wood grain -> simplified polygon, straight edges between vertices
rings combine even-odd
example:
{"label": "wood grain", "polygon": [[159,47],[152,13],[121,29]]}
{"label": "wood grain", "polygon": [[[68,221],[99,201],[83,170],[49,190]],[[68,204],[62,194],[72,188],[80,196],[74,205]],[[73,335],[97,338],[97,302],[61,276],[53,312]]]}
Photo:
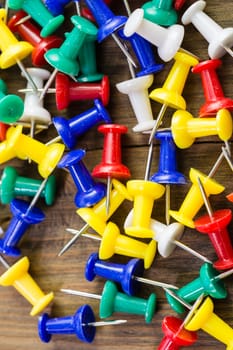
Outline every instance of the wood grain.
{"label": "wood grain", "polygon": [[[48,208],[41,199],[37,205],[46,213],[46,220],[40,224],[32,226],[25,235],[20,244],[23,256],[28,256],[30,260],[30,273],[45,292],[54,291],[55,297],[53,304],[45,310],[53,317],[60,317],[73,314],[80,305],[87,303],[91,305],[98,320],[98,301],[60,293],[60,288],[69,288],[96,293],[101,293],[104,283],[103,279],[97,277],[92,283],[85,281],[84,272],[86,260],[92,252],[98,251],[98,242],[81,237],[73,247],[61,257],[57,256],[62,247],[72,237],[64,230],[68,227],[79,229],[85,224],[76,213],[76,208],[73,201],[76,190],[70,174],[56,168],[57,184],[57,197],[54,205]],[[158,288],[142,285],[139,296],[146,298],[154,291],[157,295],[157,311],[151,324],[145,324],[142,316],[114,314],[112,318],[128,319],[126,324],[113,327],[99,327],[93,344],[82,343],[74,336],[54,336],[49,344],[42,343],[39,339],[37,331],[37,318],[29,315],[31,307],[12,287],[0,287],[0,349],[5,350],[22,350],[26,348],[40,350],[47,348],[51,350],[74,349],[86,350],[91,349],[112,350],[121,348],[125,350],[138,349],[150,350],[157,348],[163,336],[161,326],[163,318],[168,315],[176,315],[167,302],[163,291]],[[130,78],[127,62],[110,37],[98,46],[98,69],[109,76],[111,85],[111,97],[108,109],[114,123],[123,124],[128,127],[128,133],[122,137],[122,161],[130,168],[133,180],[144,178],[148,136],[133,133],[132,128],[136,123],[133,111],[126,96],[118,93],[115,84]],[[169,258],[165,259],[157,255],[152,267],[145,272],[145,277],[175,284],[180,287],[197,277],[202,264],[200,260],[177,248]],[[208,175],[221,150],[222,142],[216,137],[206,137],[195,142],[191,148],[177,151],[179,170],[188,177],[190,168],[193,167]],[[101,159],[103,139],[96,129],[90,131],[78,141],[77,148],[84,148],[87,152],[85,163],[90,172]],[[211,204],[214,209],[232,208],[232,204],[226,200],[226,195],[232,192],[232,173],[227,163],[223,161],[215,176],[216,180],[225,186],[224,192],[219,195],[211,196]],[[190,74],[183,95],[187,102],[187,109],[196,117],[204,99],[200,76]],[[208,1],[206,12],[223,27],[233,26],[233,1],[226,0],[220,4],[217,0]],[[186,228],[182,241],[211,260],[216,261],[216,255],[207,237],[192,229]],[[190,24],[185,29],[185,36],[182,47],[197,55],[200,60],[208,60],[207,43]],[[227,299],[214,301],[216,314],[223,318],[233,328],[233,305],[232,276],[226,279],[228,294]],[[71,117],[92,106],[92,102],[75,102],[66,110],[61,112],[56,109],[54,96],[50,94],[45,97],[45,105],[53,116],[62,115]],[[228,54],[222,58],[223,64],[218,73],[225,95],[232,98],[232,59]],[[19,68],[15,66],[1,72],[1,78],[7,82],[9,93],[17,93],[18,89],[26,86],[25,80],[21,78]],[[197,343],[190,347],[194,349],[225,349],[224,345],[200,330]],[[177,210],[180,206],[190,186],[189,180],[187,185],[171,187],[171,208]],[[21,175],[39,177],[36,165],[14,159],[7,163],[16,166]],[[125,202],[112,217],[112,221],[118,224],[122,231],[124,219],[131,208],[131,203]],[[164,197],[155,203],[152,217],[165,223],[164,210],[165,202]],[[155,75],[152,89],[162,85],[173,62],[169,61],[163,71]],[[6,229],[11,216],[8,206],[1,205],[0,224]],[[38,135],[38,139],[46,142],[57,134],[52,125],[48,130]],[[126,14],[122,1],[113,0],[112,10],[116,14]],[[159,153],[159,144],[155,143],[151,174],[157,170]],[[70,28],[69,17],[76,10],[72,3],[66,10],[66,27]],[[129,1],[132,10],[143,5],[143,0]],[[155,118],[161,106],[152,100],[152,107]],[[168,110],[165,119],[165,126],[169,126],[173,110]],[[127,262],[127,258],[114,256],[114,261]],[[31,65],[29,58],[25,62],[26,68]],[[6,258],[10,265],[17,260]],[[231,222],[229,229],[231,236],[233,226]],[[206,212],[203,207],[198,216]],[[0,275],[5,269],[0,265]],[[187,6],[194,1],[187,0]]]}

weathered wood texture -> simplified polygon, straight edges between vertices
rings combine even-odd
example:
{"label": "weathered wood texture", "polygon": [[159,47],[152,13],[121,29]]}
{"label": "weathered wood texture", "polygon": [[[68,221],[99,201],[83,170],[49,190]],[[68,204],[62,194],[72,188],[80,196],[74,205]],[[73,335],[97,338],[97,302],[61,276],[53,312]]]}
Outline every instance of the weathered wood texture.
{"label": "weathered wood texture", "polygon": [[[76,208],[73,201],[76,190],[70,175],[58,168],[55,172],[58,179],[56,204],[47,208],[41,199],[37,205],[46,213],[46,220],[40,224],[30,228],[20,244],[23,256],[28,256],[30,260],[30,273],[46,293],[51,290],[55,292],[55,301],[47,310],[53,318],[73,314],[79,306],[87,302],[92,306],[98,319],[98,301],[60,293],[60,288],[69,288],[97,293],[101,293],[104,283],[100,277],[91,283],[84,279],[84,267],[89,254],[98,250],[98,242],[81,237],[75,245],[61,257],[56,256],[71,235],[64,230],[68,227],[79,229],[85,224],[76,213]],[[168,315],[175,315],[167,303],[164,293],[161,289],[142,285],[139,296],[147,298],[152,291],[157,293],[157,311],[151,324],[145,324],[142,316],[115,314],[112,318],[122,318],[128,320],[127,324],[113,327],[101,327],[97,329],[96,337],[93,344],[82,343],[74,336],[54,336],[49,344],[43,344],[39,339],[37,332],[37,317],[30,317],[30,304],[20,296],[13,287],[0,287],[0,349],[5,350],[38,349],[78,349],[82,350],[95,349],[107,350],[118,349],[151,350],[158,346],[163,336],[161,328],[162,319]],[[109,76],[111,84],[111,97],[108,109],[114,123],[125,124],[129,129],[128,134],[122,137],[122,161],[130,168],[133,179],[144,179],[148,135],[134,134],[131,128],[137,123],[127,97],[117,91],[115,84],[130,78],[127,62],[110,37],[98,47],[98,68]],[[165,259],[157,255],[152,267],[145,273],[145,277],[175,284],[180,287],[197,277],[202,261],[177,248],[169,258]],[[178,151],[178,169],[188,177],[190,166],[208,174],[220,153],[222,144],[217,137],[198,139],[190,149]],[[85,164],[91,171],[101,158],[103,139],[96,129],[89,132],[79,140],[77,147],[87,149]],[[200,77],[190,73],[183,95],[187,102],[187,108],[194,116],[198,116],[198,111],[204,100]],[[232,208],[232,204],[226,200],[226,195],[232,192],[232,173],[224,160],[216,174],[215,179],[225,186],[225,191],[219,195],[210,198],[213,209]],[[220,3],[216,0],[208,1],[206,12],[223,27],[233,26],[233,2],[229,0]],[[216,255],[207,237],[192,229],[186,228],[182,241],[212,260],[216,261]],[[182,47],[197,55],[202,60],[208,59],[206,42],[190,24],[185,29],[185,37]],[[232,276],[226,280],[228,295],[226,299],[214,302],[216,313],[233,327],[233,307]],[[91,102],[86,103],[82,102],[74,103],[65,111],[60,112],[56,110],[54,96],[50,94],[45,97],[45,105],[53,116],[60,115],[73,116],[92,106]],[[223,64],[218,73],[226,96],[232,97],[232,58],[228,54],[222,59]],[[20,76],[18,66],[1,71],[1,78],[7,82],[10,93],[17,93],[17,89],[25,87],[27,82]],[[225,349],[224,345],[200,330],[197,343],[192,345],[192,349]],[[175,186],[171,188],[171,208],[178,210],[190,186],[190,182],[184,186]],[[21,175],[34,175],[39,178],[36,165],[17,160],[7,163],[16,166]],[[125,202],[111,219],[122,229],[124,220],[132,204]],[[164,197],[154,205],[153,218],[165,223],[164,212]],[[162,85],[173,62],[165,64],[165,70],[155,75],[153,88]],[[1,205],[0,224],[6,229],[11,216],[8,206]],[[39,135],[38,139],[46,141],[57,135],[53,126]],[[112,8],[115,14],[126,14],[122,1],[113,0]],[[156,142],[151,172],[155,172],[158,165],[159,146]],[[72,3],[66,10],[66,24],[70,29],[69,16],[76,10]],[[129,1],[132,10],[143,5],[143,0]],[[164,125],[169,126],[173,110],[167,110]],[[151,101],[155,119],[161,106],[153,101]],[[114,261],[126,262],[127,258],[115,257]],[[25,66],[30,66],[30,59],[25,60]],[[7,258],[10,265],[16,260]],[[0,273],[4,273],[4,268],[0,266]],[[232,223],[228,231],[232,234]],[[198,215],[205,213],[205,208]],[[193,1],[187,0],[187,5]]]}

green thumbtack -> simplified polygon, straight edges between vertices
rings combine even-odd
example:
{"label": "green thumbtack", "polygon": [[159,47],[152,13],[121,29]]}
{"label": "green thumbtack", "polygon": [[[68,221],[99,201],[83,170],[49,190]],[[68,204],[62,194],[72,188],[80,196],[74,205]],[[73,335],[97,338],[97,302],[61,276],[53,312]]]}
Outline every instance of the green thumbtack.
{"label": "green thumbtack", "polygon": [[24,108],[24,104],[22,100],[19,96],[11,94],[7,94],[7,88],[5,83],[1,78],[0,81],[0,121],[6,123],[13,123],[15,122],[22,116]]}
{"label": "green thumbtack", "polygon": [[148,2],[147,2],[141,7],[144,11],[144,18],[145,18],[156,24],[163,26],[170,26],[176,23],[177,23],[178,18],[177,13],[173,7],[172,8],[173,2],[173,0],[153,0]]}

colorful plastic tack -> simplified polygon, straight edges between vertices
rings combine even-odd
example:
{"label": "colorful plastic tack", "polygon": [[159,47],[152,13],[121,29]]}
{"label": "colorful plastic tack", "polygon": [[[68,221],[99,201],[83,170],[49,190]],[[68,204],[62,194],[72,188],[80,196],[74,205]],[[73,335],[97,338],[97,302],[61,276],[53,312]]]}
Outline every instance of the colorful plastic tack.
{"label": "colorful plastic tack", "polygon": [[79,137],[87,132],[91,128],[95,125],[102,122],[107,123],[111,123],[111,119],[107,111],[103,105],[100,100],[94,100],[94,105],[95,106],[78,115],[68,120],[62,117],[53,117],[52,121],[59,135],[66,146],[70,149],[74,148],[77,142]]}
{"label": "colorful plastic tack", "polygon": [[75,334],[81,341],[91,343],[94,339],[96,330],[94,326],[91,324],[95,322],[95,317],[93,311],[89,305],[85,304],[76,311],[74,315],[56,318],[49,318],[49,315],[46,313],[40,316],[38,322],[38,332],[40,339],[44,342],[48,343],[51,339],[53,334]]}
{"label": "colorful plastic tack", "polygon": [[63,14],[66,6],[67,5],[73,0],[55,0],[57,1],[51,0],[45,0],[44,2],[49,11],[54,15],[52,16],[57,16]]}
{"label": "colorful plastic tack", "polygon": [[183,7],[186,2],[186,0],[175,0],[174,3],[174,8],[178,11]]}
{"label": "colorful plastic tack", "polygon": [[42,28],[41,32],[40,32],[42,37],[45,37],[51,34],[57,29],[61,26],[64,20],[64,16],[60,15],[55,17],[51,14],[45,6],[43,2],[39,0],[34,0],[33,2],[29,0],[9,0],[8,3],[9,8],[15,10],[23,10],[32,17],[35,22],[39,24]]}
{"label": "colorful plastic tack", "polygon": [[[94,18],[92,13],[91,13],[90,9],[84,6],[82,6],[81,11],[81,15],[91,21],[95,22],[95,18]],[[112,0],[104,0],[104,2],[108,5],[110,5]]]}
{"label": "colorful plastic tack", "polygon": [[229,325],[213,312],[214,306],[213,302],[208,296],[205,300],[193,315],[192,319],[185,325],[185,329],[192,331],[195,331],[201,329],[221,342],[226,345],[228,350],[232,349],[233,335],[233,329]]}
{"label": "colorful plastic tack", "polygon": [[[26,92],[24,102],[24,110],[23,114],[19,120],[19,123],[21,123],[25,126],[29,125],[31,129],[31,136],[35,135],[34,134],[34,129],[42,127],[47,128],[51,122],[51,115],[48,110],[44,108],[43,104],[43,100],[40,100],[39,95],[33,91],[28,91],[30,92]],[[39,89],[43,88],[44,82],[50,77],[50,73],[48,70],[40,68],[27,68],[27,72],[31,77],[38,88]],[[26,89],[30,89],[30,84],[28,81]]]}
{"label": "colorful plastic tack", "polygon": [[5,142],[5,147],[3,147],[3,153],[0,158],[0,164],[15,157],[20,157],[18,158],[24,159],[28,158],[34,160],[38,165],[38,170],[40,174],[43,178],[47,178],[50,175],[57,165],[63,154],[65,146],[61,144],[57,143],[52,145],[47,146],[40,142],[22,133],[23,126],[19,125],[15,127],[10,127],[7,132],[7,138]]}
{"label": "colorful plastic tack", "polygon": [[59,37],[54,35],[48,36],[45,38],[40,37],[40,31],[29,19],[20,24],[20,21],[28,15],[23,11],[19,11],[13,15],[8,22],[8,26],[10,30],[14,33],[19,33],[20,37],[30,43],[34,48],[32,52],[32,56],[31,57],[33,65],[38,66],[42,66],[46,64],[46,60],[44,59],[44,55],[48,50],[52,48],[59,47],[62,43],[63,39]]}
{"label": "colorful plastic tack", "polygon": [[80,235],[85,232],[90,227],[100,234],[102,234],[105,228],[106,221],[118,208],[125,199],[132,200],[132,198],[130,197],[126,188],[122,183],[115,179],[113,179],[112,182],[113,188],[110,194],[110,203],[109,212],[107,215],[106,208],[106,197],[104,198],[91,208],[81,208],[77,210],[77,213],[86,223],[80,231],[75,230],[67,228],[67,231],[75,232],[75,235],[63,248],[59,253],[59,256],[63,254],[77,239]]}
{"label": "colorful plastic tack", "polygon": [[143,132],[148,131],[152,129],[155,122],[153,118],[153,114],[148,94],[148,88],[152,85],[153,81],[153,74],[143,76],[124,81],[116,84],[117,90],[124,94],[127,94],[129,99],[138,123],[137,125],[133,127],[133,132]]}
{"label": "colorful plastic tack", "polygon": [[221,140],[225,141],[229,140],[232,134],[233,125],[231,115],[229,111],[225,109],[222,109],[217,112],[216,117],[198,118],[194,118],[192,114],[187,111],[178,110],[173,114],[171,122],[171,129],[175,144],[180,148],[188,148],[194,143],[196,138],[207,136],[217,135]]}
{"label": "colorful plastic tack", "polygon": [[179,49],[183,40],[184,34],[184,27],[181,25],[175,24],[169,27],[170,28],[165,28],[148,20],[144,18],[144,10],[138,8],[130,15],[124,27],[124,35],[128,37],[136,33],[140,35],[147,40],[156,46],[158,50],[158,54],[162,60],[166,62],[171,60]]}
{"label": "colorful plastic tack", "polygon": [[178,17],[177,13],[173,7],[173,0],[153,0],[143,4],[142,8],[144,11],[144,18],[162,26],[170,26],[176,23],[177,23]]}
{"label": "colorful plastic tack", "polygon": [[199,116],[202,117],[210,115],[214,115],[221,109],[227,109],[231,111],[233,110],[233,100],[224,96],[223,90],[221,85],[216,71],[218,67],[222,65],[222,61],[218,59],[214,59],[201,62],[192,68],[192,73],[199,73],[201,77],[204,94],[206,101],[201,107],[199,112]]}
{"label": "colorful plastic tack", "polygon": [[155,200],[159,198],[164,194],[165,188],[161,185],[154,182],[141,180],[132,180],[127,182],[127,188],[130,195],[134,198],[133,217],[132,221],[132,225],[126,228],[125,229],[126,234],[131,235],[135,237],[141,237],[144,235],[149,235],[150,238],[153,234],[151,231],[150,226],[151,215],[154,203]]}
{"label": "colorful plastic tack", "polygon": [[208,234],[209,237],[213,245],[215,250],[218,257],[218,261],[213,264],[216,269],[223,270],[228,269],[233,267],[233,249],[228,231],[227,230],[227,226],[231,221],[232,217],[232,213],[230,209],[222,209],[214,212],[211,216],[207,215],[201,217],[194,221],[195,227],[198,231],[204,234]]}
{"label": "colorful plastic tack", "polygon": [[23,114],[24,106],[22,99],[19,96],[11,94],[7,94],[7,87],[5,83],[1,78],[0,80],[0,118],[1,122],[8,123],[13,123],[17,121],[22,115]]}
{"label": "colorful plastic tack", "polygon": [[21,255],[21,251],[17,246],[23,236],[30,225],[35,224],[42,222],[45,218],[44,213],[38,208],[34,207],[30,210],[28,210],[30,204],[23,200],[13,199],[10,204],[10,208],[12,215],[12,217],[4,236],[0,241],[0,252],[5,254],[9,256],[17,257]]}
{"label": "colorful plastic tack", "polygon": [[145,319],[146,323],[150,323],[154,315],[156,306],[156,296],[154,293],[150,294],[149,298],[145,299],[133,296],[128,295],[124,293],[118,291],[117,285],[111,281],[107,281],[105,284],[101,295],[66,289],[61,289],[61,291],[70,294],[89,297],[101,300],[100,301],[99,308],[99,312],[100,318],[106,318],[110,316],[115,312],[121,312],[130,314],[143,315]]}
{"label": "colorful plastic tack", "polygon": [[75,196],[75,203],[78,208],[87,207],[94,205],[103,198],[106,194],[106,186],[102,183],[96,183],[92,178],[88,170],[82,160],[85,155],[85,150],[80,149],[69,152],[65,155],[59,163],[58,166],[60,168],[67,168],[69,171],[77,188],[78,192]]}
{"label": "colorful plastic tack", "polygon": [[193,220],[194,217],[197,213],[204,203],[198,184],[198,178],[200,178],[206,192],[207,196],[214,194],[219,194],[224,190],[224,186],[223,186],[214,180],[197,170],[191,167],[189,175],[192,185],[185,198],[179,210],[178,211],[170,210],[170,215],[177,221],[182,223],[186,226],[191,228],[195,228]]}
{"label": "colorful plastic tack", "polygon": [[153,239],[149,244],[144,243],[132,238],[120,234],[119,228],[114,223],[110,222],[106,225],[105,231],[104,230],[99,249],[99,258],[104,260],[108,259],[114,255],[114,253],[135,258],[144,259],[144,268],[147,269],[150,267],[154,259],[156,251],[156,243]]}
{"label": "colorful plastic tack", "polygon": [[8,129],[10,126],[9,124],[6,124],[2,122],[0,122],[0,141],[4,141],[6,138],[6,133]]}
{"label": "colorful plastic tack", "polygon": [[53,300],[54,296],[53,292],[47,293],[49,294],[44,294],[38,285],[32,277],[28,272],[29,267],[30,263],[28,257],[23,257],[13,265],[9,267],[7,271],[0,276],[0,286],[12,286],[26,299],[34,306],[31,310],[30,315],[33,316],[37,315],[39,313]]}
{"label": "colorful plastic tack", "polygon": [[[164,285],[167,289],[169,285],[165,283],[151,280],[150,279],[142,278],[143,272],[144,272],[143,261],[139,259],[132,259],[126,264],[118,264],[104,261],[99,259],[97,253],[92,253],[88,259],[85,270],[85,276],[88,281],[92,281],[96,276],[100,276],[112,281],[116,282],[120,284],[122,289],[126,294],[131,295],[135,295],[140,287],[140,283],[145,283],[150,285],[164,287]],[[170,288],[176,289],[177,287],[170,285]]]}
{"label": "colorful plastic tack", "polygon": [[[184,286],[179,289],[174,291],[175,295],[176,294],[186,302],[193,303],[201,294],[208,295],[212,297],[218,299],[222,299],[227,297],[227,291],[222,280],[218,278],[218,272],[210,263],[205,263],[200,267],[199,277],[198,277]],[[182,304],[177,301],[174,297],[167,293],[166,294],[167,299],[172,309],[179,313],[184,313],[185,309]]]}
{"label": "colorful plastic tack", "polygon": [[181,19],[182,23],[185,25],[192,23],[195,27],[207,41],[209,43],[208,48],[208,54],[211,59],[219,58],[226,54],[230,49],[233,45],[233,28],[231,27],[224,29],[211,18],[203,11],[206,6],[206,1],[200,0],[190,6],[184,13]]}
{"label": "colorful plastic tack", "polygon": [[180,319],[174,316],[168,316],[163,319],[162,325],[162,329],[164,333],[164,337],[160,343],[157,349],[160,350],[178,350],[182,347],[190,346],[194,344],[197,340],[197,336],[196,332],[192,332],[185,329],[184,328],[183,321]]}
{"label": "colorful plastic tack", "polygon": [[[42,182],[42,180],[34,179],[27,177],[20,176],[15,168],[11,166],[8,166],[4,168],[1,179],[0,192],[0,197],[2,204],[9,204],[15,197],[20,196],[27,196],[31,197],[35,195],[39,189]],[[40,196],[44,198],[47,205],[52,205],[54,201],[55,197],[56,187],[56,181],[55,176],[51,175],[48,179],[46,183],[45,187]]]}

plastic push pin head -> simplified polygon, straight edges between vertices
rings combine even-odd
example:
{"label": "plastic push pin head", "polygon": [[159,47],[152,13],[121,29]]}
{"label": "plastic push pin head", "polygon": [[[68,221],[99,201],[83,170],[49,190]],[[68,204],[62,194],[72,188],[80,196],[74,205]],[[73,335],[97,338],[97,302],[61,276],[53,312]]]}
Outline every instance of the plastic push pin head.
{"label": "plastic push pin head", "polygon": [[143,4],[142,8],[144,11],[144,17],[154,23],[158,24],[162,26],[170,26],[176,23],[177,23],[178,17],[177,12],[174,10],[173,5],[173,1],[171,0],[153,0]]}
{"label": "plastic push pin head", "polygon": [[5,83],[1,78],[0,80],[0,118],[1,122],[8,123],[13,123],[17,121],[22,115],[24,110],[24,104],[22,100],[19,96],[11,94],[7,94],[7,88]]}
{"label": "plastic push pin head", "polygon": [[0,286],[12,286],[33,305],[33,307],[30,313],[31,316],[35,316],[40,312],[53,300],[54,296],[52,292],[46,295],[42,292],[40,288],[33,279],[28,272],[29,264],[29,259],[26,257],[25,256],[8,269],[4,274],[0,276]]}
{"label": "plastic push pin head", "polygon": [[39,336],[42,341],[47,343],[50,341],[53,334],[75,334],[81,341],[91,343],[94,339],[96,330],[94,326],[88,324],[95,322],[95,317],[93,311],[89,305],[83,305],[78,309],[74,315],[70,316],[63,317],[57,318],[49,318],[48,314],[44,314],[39,317],[38,326],[38,332]]}
{"label": "plastic push pin head", "polygon": [[45,0],[45,4],[48,9],[53,15],[53,16],[57,16],[63,14],[65,10],[66,5],[67,5],[72,1],[70,0],[55,0],[57,1],[51,0]]}

